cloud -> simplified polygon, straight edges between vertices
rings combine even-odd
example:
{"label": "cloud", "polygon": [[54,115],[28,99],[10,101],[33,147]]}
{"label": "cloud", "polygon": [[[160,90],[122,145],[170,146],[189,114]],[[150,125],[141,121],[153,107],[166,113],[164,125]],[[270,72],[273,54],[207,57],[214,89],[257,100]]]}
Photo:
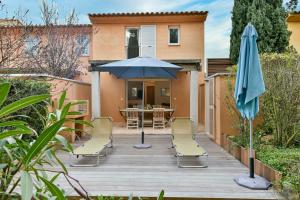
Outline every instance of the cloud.
{"label": "cloud", "polygon": [[210,58],[211,57],[229,57],[230,40],[231,26],[232,28],[231,21],[231,13],[233,6],[233,0],[215,0],[208,3],[204,3],[205,1],[201,1],[197,4],[192,5],[186,9],[197,10],[208,10],[209,12],[205,25],[205,39],[206,57]]}

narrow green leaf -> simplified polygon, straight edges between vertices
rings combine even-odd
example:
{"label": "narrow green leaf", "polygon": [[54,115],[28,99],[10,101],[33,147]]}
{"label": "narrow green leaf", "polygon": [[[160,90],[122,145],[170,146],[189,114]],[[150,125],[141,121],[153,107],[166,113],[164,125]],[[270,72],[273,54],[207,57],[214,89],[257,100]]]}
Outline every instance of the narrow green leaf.
{"label": "narrow green leaf", "polygon": [[58,177],[60,174],[61,173],[58,173],[52,177],[50,181],[50,182],[54,182]]}
{"label": "narrow green leaf", "polygon": [[0,85],[0,106],[3,104],[6,99],[8,94],[10,90],[10,84],[8,83],[3,83],[1,84]]}
{"label": "narrow green leaf", "polygon": [[89,126],[89,127],[93,127],[92,123],[88,121],[84,120],[74,120],[75,123]]}
{"label": "narrow green leaf", "polygon": [[17,111],[24,108],[28,106],[45,100],[51,96],[49,95],[34,95],[36,96],[32,96],[24,98],[23,98],[8,105],[4,107],[0,110],[0,118],[7,115]]}
{"label": "narrow green leaf", "polygon": [[15,121],[10,121],[2,122],[0,123],[0,127],[17,126],[20,125],[24,125],[27,123],[19,120],[13,120]]}
{"label": "narrow green leaf", "polygon": [[72,111],[68,112],[68,115],[81,115],[82,113],[78,111]]}
{"label": "narrow green leaf", "polygon": [[33,182],[31,177],[29,173],[25,171],[23,171],[21,175],[21,190],[22,200],[31,200],[31,199],[33,195]]}
{"label": "narrow green leaf", "polygon": [[62,168],[65,173],[67,174],[68,172],[65,166],[61,160],[59,159],[55,153],[56,152],[51,152],[53,156],[57,162]]}
{"label": "narrow green leaf", "polygon": [[64,103],[66,96],[66,91],[63,91],[63,92],[60,97],[59,102],[58,109],[62,109],[62,107]]}
{"label": "narrow green leaf", "polygon": [[0,140],[8,137],[22,134],[31,134],[31,131],[29,130],[19,129],[16,129],[12,130],[5,131],[1,133],[0,134]]}
{"label": "narrow green leaf", "polygon": [[156,199],[159,200],[163,200],[164,198],[164,191],[163,189],[160,193],[158,198]]}
{"label": "narrow green leaf", "polygon": [[87,104],[87,101],[85,100],[78,100],[74,102],[72,102],[72,107],[74,105],[78,105]]}
{"label": "narrow green leaf", "polygon": [[44,182],[44,183],[51,193],[52,195],[56,197],[56,200],[65,200],[64,194],[62,192],[56,185],[42,177],[39,178]]}
{"label": "narrow green leaf", "polygon": [[73,148],[71,144],[62,136],[57,134],[55,137],[55,139],[57,139],[64,147],[70,151],[73,151]]}
{"label": "narrow green leaf", "polygon": [[55,135],[59,130],[64,123],[65,120],[63,119],[53,124],[43,131],[39,136],[35,142],[29,150],[27,154],[24,158],[23,163],[26,165],[28,165],[32,158],[38,154],[48,143]]}
{"label": "narrow green leaf", "polygon": [[66,104],[64,107],[63,107],[61,112],[60,119],[65,118],[67,115],[71,106],[71,103]]}

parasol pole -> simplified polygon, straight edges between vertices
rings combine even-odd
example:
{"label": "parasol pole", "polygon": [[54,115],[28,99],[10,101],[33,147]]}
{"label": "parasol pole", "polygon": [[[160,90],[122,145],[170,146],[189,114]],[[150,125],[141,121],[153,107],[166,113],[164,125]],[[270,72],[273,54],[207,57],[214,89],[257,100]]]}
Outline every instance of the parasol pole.
{"label": "parasol pole", "polygon": [[144,80],[142,81],[143,85],[142,88],[143,86],[142,101],[142,134],[141,143],[144,144],[144,91],[145,93],[144,88]]}
{"label": "parasol pole", "polygon": [[253,147],[253,120],[251,119],[249,120],[250,126],[250,141],[249,156],[249,164],[250,178],[254,178],[254,162]]}

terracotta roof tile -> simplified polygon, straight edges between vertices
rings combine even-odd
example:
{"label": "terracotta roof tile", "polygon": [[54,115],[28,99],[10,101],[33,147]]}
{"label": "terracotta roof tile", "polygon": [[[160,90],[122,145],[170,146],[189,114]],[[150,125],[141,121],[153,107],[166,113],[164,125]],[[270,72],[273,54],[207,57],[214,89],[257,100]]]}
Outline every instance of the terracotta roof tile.
{"label": "terracotta roof tile", "polygon": [[130,12],[124,13],[93,13],[87,14],[91,17],[105,17],[122,16],[151,16],[168,15],[207,15],[208,13],[208,11],[182,11],[178,12],[173,11],[175,12],[140,12],[128,13]]}

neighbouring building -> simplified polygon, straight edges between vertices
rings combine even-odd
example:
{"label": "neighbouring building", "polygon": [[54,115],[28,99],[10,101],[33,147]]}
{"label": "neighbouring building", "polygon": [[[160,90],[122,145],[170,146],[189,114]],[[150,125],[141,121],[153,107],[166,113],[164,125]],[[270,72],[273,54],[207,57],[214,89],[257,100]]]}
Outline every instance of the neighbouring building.
{"label": "neighbouring building", "polygon": [[291,45],[296,49],[299,54],[300,52],[300,11],[299,11],[289,14],[288,19],[287,17],[288,30],[291,31],[290,41],[290,45]]}
{"label": "neighbouring building", "polygon": [[[88,14],[92,25],[76,25],[69,27],[70,32],[76,33],[77,29],[79,33],[82,29],[88,30],[87,37],[89,41],[80,58],[83,64],[82,74],[75,78],[91,84],[92,101],[91,104],[93,116],[111,116],[116,123],[125,121],[119,111],[122,108],[132,107],[137,105],[141,105],[141,100],[142,84],[141,80],[121,80],[108,73],[97,71],[97,67],[103,64],[118,60],[126,59],[141,56],[149,56],[175,64],[183,67],[183,70],[178,73],[176,79],[144,79],[145,85],[145,105],[161,105],[165,107],[175,108],[174,117],[190,117],[204,128],[205,124],[205,60],[204,34],[205,24],[208,12],[204,11],[189,11],[185,12],[116,13]],[[22,25],[14,21],[2,20],[0,23],[1,28],[17,28]],[[33,32],[24,44],[24,48],[30,49],[32,45],[37,41]],[[43,26],[38,25],[34,25],[32,29],[43,29]],[[11,66],[1,66],[3,68]]]}

